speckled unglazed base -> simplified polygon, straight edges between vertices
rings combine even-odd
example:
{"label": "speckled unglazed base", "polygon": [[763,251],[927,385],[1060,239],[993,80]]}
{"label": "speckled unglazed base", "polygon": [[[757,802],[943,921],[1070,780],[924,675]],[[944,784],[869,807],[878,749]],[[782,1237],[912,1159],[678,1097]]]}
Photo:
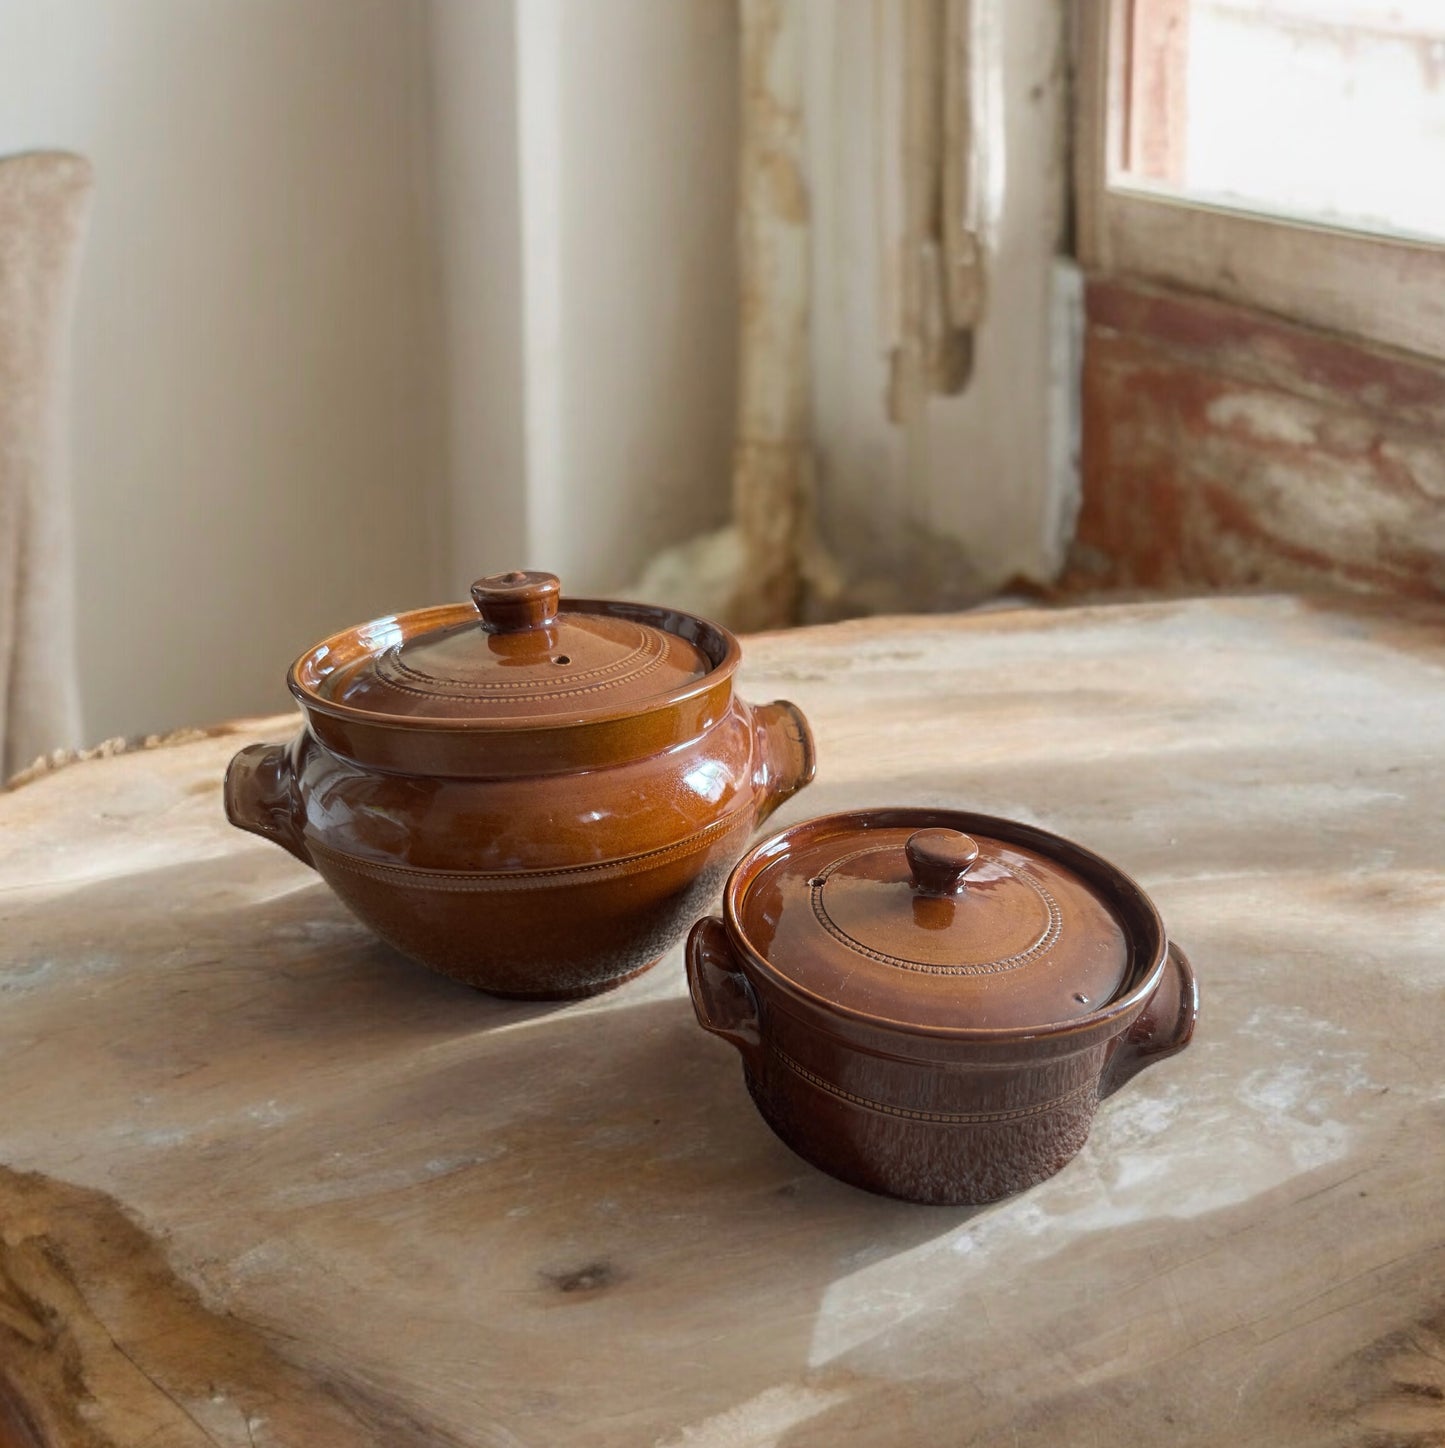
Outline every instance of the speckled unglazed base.
{"label": "speckled unglazed base", "polygon": [[917,1112],[844,1094],[770,1051],[762,1080],[747,1076],[748,1089],[764,1120],[789,1147],[816,1167],[856,1187],[879,1194],[928,1205],[983,1205],[1027,1189],[1062,1169],[1085,1145],[1099,1095],[1097,1059],[1078,1063],[1084,1084],[1063,1096],[1031,1107],[991,1112]]}
{"label": "speckled unglazed base", "polygon": [[[810,1026],[777,1013],[770,1014],[760,1047],[745,1057],[745,1084],[760,1114],[777,1136],[808,1163],[854,1186],[883,1195],[929,1205],[982,1205],[1018,1193],[1054,1175],[1084,1148],[1099,1101],[1147,1065],[1183,1049],[1191,1037],[1199,1007],[1193,972],[1182,952],[1171,945],[1160,984],[1128,1028],[1111,1039],[1034,1065],[1022,1060],[1012,1068],[931,1067],[854,1052],[816,1034]],[[811,1066],[793,1052],[811,1056]]]}

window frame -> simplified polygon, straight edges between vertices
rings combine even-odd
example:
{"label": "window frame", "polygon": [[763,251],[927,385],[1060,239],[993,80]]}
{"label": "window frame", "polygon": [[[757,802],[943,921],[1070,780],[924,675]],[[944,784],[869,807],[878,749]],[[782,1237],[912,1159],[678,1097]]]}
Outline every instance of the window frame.
{"label": "window frame", "polygon": [[1127,69],[1136,0],[1079,0],[1075,181],[1078,207],[1077,252],[1086,270],[1173,285],[1264,310],[1302,323],[1445,360],[1445,246],[1284,218],[1166,195],[1136,181],[1122,185],[1127,125]]}

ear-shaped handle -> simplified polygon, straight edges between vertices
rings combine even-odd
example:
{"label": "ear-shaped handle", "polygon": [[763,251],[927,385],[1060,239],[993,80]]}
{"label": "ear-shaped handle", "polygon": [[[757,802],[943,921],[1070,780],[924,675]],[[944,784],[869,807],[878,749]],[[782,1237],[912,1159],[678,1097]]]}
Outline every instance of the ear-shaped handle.
{"label": "ear-shaped handle", "polygon": [[801,710],[789,701],[779,700],[753,708],[754,725],[758,739],[758,767],[756,778],[760,791],[756,823],[760,824],[784,802],[812,781],[816,770],[816,751],[811,730]]}
{"label": "ear-shaped handle", "polygon": [[295,789],[289,748],[281,744],[253,744],[236,753],[227,770],[223,790],[226,813],[231,824],[276,843],[307,865],[315,866],[304,839],[304,812]]}
{"label": "ear-shaped handle", "polygon": [[1154,994],[1132,1026],[1112,1043],[1101,1080],[1100,1097],[1109,1095],[1146,1067],[1185,1048],[1192,1037],[1198,1013],[1198,990],[1194,971],[1181,949],[1170,943],[1163,976]]}
{"label": "ear-shaped handle", "polygon": [[739,1051],[750,1069],[758,1066],[761,1056],[760,1021],[755,993],[737,961],[722,920],[711,916],[700,919],[690,931],[685,954],[687,975],[692,1000],[700,1026],[727,1041]]}

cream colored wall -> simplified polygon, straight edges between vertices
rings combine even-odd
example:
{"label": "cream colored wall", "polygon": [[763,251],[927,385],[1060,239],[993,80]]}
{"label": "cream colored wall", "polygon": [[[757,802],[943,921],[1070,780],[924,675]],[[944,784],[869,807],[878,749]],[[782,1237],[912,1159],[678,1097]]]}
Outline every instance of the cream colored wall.
{"label": "cream colored wall", "polygon": [[549,566],[544,556],[527,549],[527,447],[525,423],[524,331],[516,17],[514,0],[433,0],[430,6],[436,203],[446,304],[443,318],[445,430],[444,490],[449,523],[442,560],[449,597],[471,578],[520,566]]}
{"label": "cream colored wall", "polygon": [[76,320],[73,434],[85,733],[91,739],[225,718],[282,704],[285,664],[323,632],[378,613],[458,595],[476,573],[520,564],[556,568],[573,589],[617,588],[661,545],[718,522],[726,512],[734,369],[733,209],[737,102],[735,0],[98,0],[30,0],[0,7],[0,152],[52,145],[83,151],[97,164],[99,187]]}
{"label": "cream colored wall", "polygon": [[521,565],[553,569],[573,592],[617,590],[660,548],[720,522],[727,514],[736,371],[735,188],[738,87],[736,0],[434,0],[439,215],[444,242],[450,416],[448,588],[454,592],[478,572]]}
{"label": "cream colored wall", "polygon": [[562,50],[561,275],[565,345],[559,412],[567,427],[559,493],[567,502],[550,518],[550,545],[580,587],[596,591],[624,586],[658,549],[723,521],[730,509],[729,482],[735,414],[737,311],[735,267],[738,78],[736,5],[730,0],[702,0],[659,6],[656,0],[612,0],[580,6],[568,0]]}
{"label": "cream colored wall", "polygon": [[99,180],[75,326],[72,432],[84,728],[89,739],[211,721],[282,704],[284,666],[317,636],[360,618],[434,600],[440,583],[439,314],[430,196],[426,5],[417,0],[28,0],[0,6],[0,152],[62,146],[92,157]]}

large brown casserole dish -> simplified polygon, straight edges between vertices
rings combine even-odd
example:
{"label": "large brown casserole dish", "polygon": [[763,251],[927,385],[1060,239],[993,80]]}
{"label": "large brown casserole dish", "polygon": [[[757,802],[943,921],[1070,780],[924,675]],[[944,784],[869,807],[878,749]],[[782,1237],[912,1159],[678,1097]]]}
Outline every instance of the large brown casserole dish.
{"label": "large brown casserole dish", "polygon": [[756,824],[813,777],[813,744],[802,714],[786,701],[753,708],[733,694],[740,647],[725,629],[689,615],[641,605],[562,598],[555,576],[520,572],[481,579],[471,602],[387,617],[344,631],[306,652],[287,679],[306,720],[291,744],[252,745],[238,753],[227,772],[224,801],[231,823],[272,840],[317,870],[355,914],[395,947],[434,969],[495,993],[533,997],[582,996],[617,983],[657,960],[716,891]]}
{"label": "large brown casserole dish", "polygon": [[1026,824],[961,811],[918,808],[859,811],[806,821],[757,845],[737,864],[725,888],[723,918],[706,917],[693,928],[686,951],[689,983],[699,1023],[740,1050],[749,1091],[766,1122],[801,1156],[839,1178],[867,1189],[920,1202],[983,1203],[1019,1191],[1058,1171],[1084,1144],[1098,1102],[1144,1067],[1185,1047],[1198,1012],[1194,975],[1145,893],[1123,872],[1083,847]]}

